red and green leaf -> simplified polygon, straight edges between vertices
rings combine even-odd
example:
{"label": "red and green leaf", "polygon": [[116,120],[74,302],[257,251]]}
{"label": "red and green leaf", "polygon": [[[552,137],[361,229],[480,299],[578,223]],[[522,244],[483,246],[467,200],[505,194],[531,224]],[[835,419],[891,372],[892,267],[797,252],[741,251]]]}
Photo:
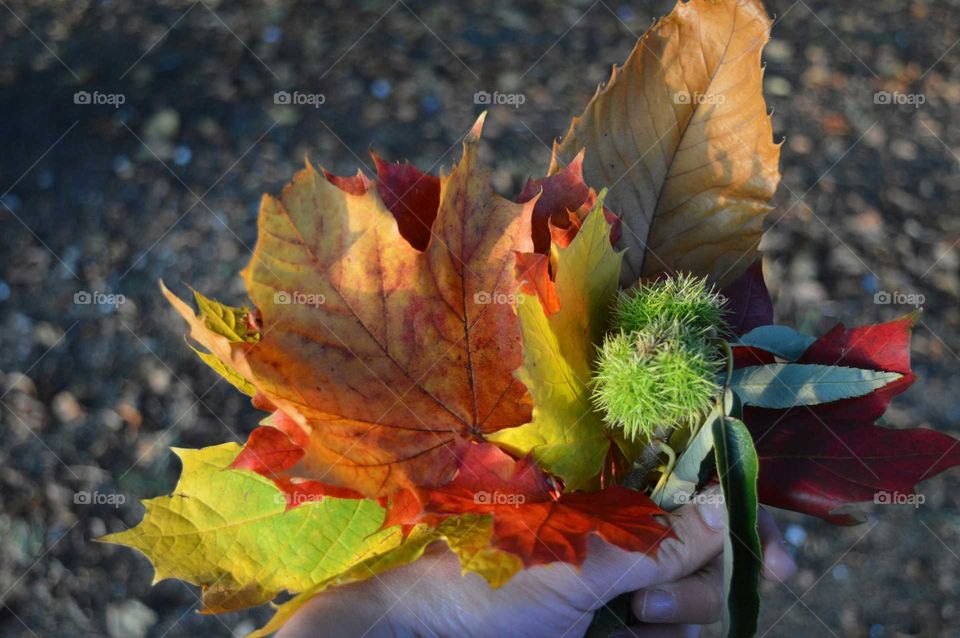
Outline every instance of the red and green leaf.
{"label": "red and green leaf", "polygon": [[[745,406],[743,417],[754,438],[760,462],[759,497],[766,504],[813,515],[838,524],[852,524],[862,520],[850,507],[856,503],[871,502],[883,492],[913,495],[917,483],[960,464],[960,440],[929,429],[889,429],[874,423],[886,410],[891,400],[910,386],[915,379],[910,366],[910,332],[916,316],[909,315],[890,322],[850,329],[839,324],[808,347],[796,362],[900,373],[903,377],[863,396],[813,406],[776,410]],[[758,263],[749,269],[734,285],[724,291],[732,311],[731,328],[737,335],[772,322],[772,309]],[[734,347],[736,367],[773,363],[774,355],[759,348]]]}

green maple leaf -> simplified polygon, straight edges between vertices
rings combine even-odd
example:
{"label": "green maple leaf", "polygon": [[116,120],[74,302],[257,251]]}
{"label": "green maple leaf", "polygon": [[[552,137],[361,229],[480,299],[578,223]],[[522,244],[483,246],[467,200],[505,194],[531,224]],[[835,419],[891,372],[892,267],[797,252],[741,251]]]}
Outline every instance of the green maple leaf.
{"label": "green maple leaf", "polygon": [[[285,497],[272,481],[253,472],[227,469],[242,448],[234,442],[197,450],[175,449],[183,464],[182,475],[172,495],[144,500],[146,511],[143,521],[132,529],[102,537],[102,541],[127,545],[140,551],[150,559],[156,570],[155,582],[167,578],[177,578],[202,586],[206,606],[218,609],[264,603],[284,590],[302,591],[326,581],[371,556],[387,551],[398,545],[401,537],[396,528],[380,531],[384,518],[384,510],[375,500],[326,498],[287,510]],[[304,533],[309,532],[311,542],[305,542]]]}
{"label": "green maple leaf", "polygon": [[287,498],[270,479],[250,471],[229,469],[241,449],[235,442],[196,450],[175,449],[183,464],[182,475],[172,495],[145,500],[146,514],[137,527],[98,539],[135,548],[147,556],[156,570],[155,581],[174,577],[202,587],[204,611],[218,613],[265,603],[284,591],[301,594],[279,608],[277,616],[262,631],[275,631],[297,607],[328,587],[366,579],[418,559],[429,544],[443,540],[459,556],[464,570],[480,574],[494,587],[502,585],[523,566],[518,557],[491,547],[492,517],[474,514],[449,518],[436,525],[419,524],[404,538],[399,526],[382,529],[386,512],[376,500],[324,497],[287,510]]}

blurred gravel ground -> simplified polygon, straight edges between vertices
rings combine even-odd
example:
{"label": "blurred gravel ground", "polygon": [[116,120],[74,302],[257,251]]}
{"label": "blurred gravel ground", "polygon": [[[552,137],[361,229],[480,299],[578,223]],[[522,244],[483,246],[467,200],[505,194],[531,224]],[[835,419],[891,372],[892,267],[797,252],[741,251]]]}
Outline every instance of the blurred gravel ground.
{"label": "blurred gravel ground", "polygon": [[[484,134],[497,188],[512,195],[526,175],[545,172],[551,140],[584,105],[613,62],[621,62],[654,16],[668,12],[672,3],[600,1],[498,3],[356,2],[161,2],[2,0],[0,8],[0,357],[0,636],[154,637],[241,635],[267,616],[265,609],[210,618],[193,613],[198,601],[192,588],[170,580],[151,588],[152,571],[143,557],[89,539],[135,524],[143,511],[136,500],[170,491],[179,470],[167,446],[195,447],[243,437],[256,419],[246,402],[196,360],[182,341],[184,328],[162,302],[155,283],[161,277],[181,293],[187,282],[230,303],[243,299],[238,272],[255,240],[255,214],[261,192],[277,192],[306,156],[343,175],[371,165],[367,148],[426,167],[449,166],[459,153],[458,142],[480,110],[474,92],[521,93],[522,106],[493,105]],[[912,308],[874,302],[879,292],[922,295],[925,312],[914,340],[915,367],[922,379],[889,412],[893,425],[931,425],[960,436],[959,365],[960,163],[960,0],[875,0],[869,3],[775,0],[767,7],[779,16],[767,57],[766,90],[783,146],[783,179],[765,248],[780,320],[819,332],[837,321],[858,324],[891,318]],[[782,516],[802,570],[790,584],[766,586],[761,627],[769,636],[960,636],[960,473],[925,482],[921,507],[887,507],[864,526],[840,530],[795,515]],[[325,95],[319,107],[274,104],[279,90]],[[120,94],[124,104],[75,104],[76,91]],[[121,305],[74,303],[82,291],[125,295]],[[126,499],[121,505],[74,503],[81,490]],[[876,104],[875,92],[923,97],[924,104]]]}

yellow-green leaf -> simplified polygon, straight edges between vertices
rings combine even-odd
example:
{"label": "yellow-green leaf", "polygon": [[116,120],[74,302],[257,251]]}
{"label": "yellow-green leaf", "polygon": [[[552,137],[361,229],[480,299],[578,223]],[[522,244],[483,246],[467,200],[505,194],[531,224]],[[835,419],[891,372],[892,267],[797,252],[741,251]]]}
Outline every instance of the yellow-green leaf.
{"label": "yellow-green leaf", "polygon": [[375,500],[326,498],[286,510],[286,499],[272,481],[253,472],[227,469],[241,449],[235,442],[196,450],[175,449],[183,464],[182,475],[173,495],[145,500],[146,514],[138,527],[100,539],[136,548],[150,559],[156,570],[155,582],[167,578],[176,578],[196,584],[210,592],[211,607],[223,611],[227,601],[242,605],[257,604],[270,599],[282,591],[304,591],[331,579],[370,557],[391,550],[401,542],[398,527],[380,531],[386,513]]}
{"label": "yellow-green leaf", "polygon": [[184,467],[173,495],[144,501],[146,512],[143,520],[136,528],[104,537],[99,540],[125,545],[143,552],[155,566],[155,581],[174,577],[203,587],[204,613],[219,613],[265,603],[284,591],[300,594],[280,607],[276,616],[257,636],[275,631],[300,604],[328,587],[360,581],[416,560],[431,543],[444,540],[460,559],[464,571],[477,573],[497,588],[523,567],[519,557],[491,547],[492,516],[475,514],[448,518],[435,526],[419,524],[403,539],[399,526],[381,529],[386,511],[374,500],[327,497],[287,510],[287,498],[270,480],[250,471],[228,469],[242,448],[234,442],[197,450],[175,449]]}
{"label": "yellow-green leaf", "polygon": [[246,638],[264,638],[280,629],[303,605],[329,587],[366,579],[370,577],[413,562],[421,557],[428,546],[437,541],[445,541],[449,547],[460,559],[463,575],[470,571],[479,574],[494,588],[500,587],[524,566],[516,555],[490,547],[493,519],[490,515],[466,514],[461,516],[448,518],[435,527],[427,525],[417,525],[409,534],[405,541],[388,552],[369,558],[340,575],[294,597],[279,606],[268,624],[251,634]]}
{"label": "yellow-green leaf", "polygon": [[583,169],[585,181],[595,188],[610,187],[608,206],[623,217],[620,247],[627,249],[621,281],[624,286],[664,271],[686,271],[709,276],[722,285],[733,280],[754,261],[769,203],[779,181],[779,145],[773,143],[772,128],[762,93],[761,51],[769,37],[771,22],[760,0],[691,0],[682,3],[644,34],[622,67],[615,68],[608,82],[594,96],[581,116],[574,118],[562,142],[555,145],[551,174],[586,147]]}
{"label": "yellow-green leaf", "polygon": [[499,431],[487,438],[516,455],[533,454],[538,466],[562,478],[569,489],[582,489],[600,472],[613,436],[591,404],[589,384],[594,357],[595,344],[600,343],[608,322],[608,314],[616,291],[622,256],[613,250],[609,241],[610,228],[600,211],[601,199],[567,249],[553,246],[552,260],[556,267],[556,287],[560,305],[559,311],[548,316],[537,296],[523,295],[517,305],[523,338],[524,364],[517,372],[517,377],[526,385],[534,399],[534,410],[531,422],[518,427]]}

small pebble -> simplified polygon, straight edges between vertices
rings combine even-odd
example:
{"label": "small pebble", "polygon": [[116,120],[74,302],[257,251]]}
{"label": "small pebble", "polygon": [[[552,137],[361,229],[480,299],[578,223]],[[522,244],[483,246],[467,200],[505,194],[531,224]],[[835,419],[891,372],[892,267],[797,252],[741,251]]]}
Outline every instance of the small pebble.
{"label": "small pebble", "polygon": [[788,543],[796,547],[802,546],[806,539],[807,535],[806,531],[800,525],[792,524],[787,527],[784,536]]}
{"label": "small pebble", "polygon": [[434,95],[426,95],[421,101],[421,105],[425,113],[432,114],[438,112],[442,108],[442,104],[439,98]]}
{"label": "small pebble", "polygon": [[283,32],[281,28],[275,25],[268,25],[263,29],[262,36],[263,41],[269,44],[273,44],[278,42],[282,39]]}
{"label": "small pebble", "polygon": [[186,146],[181,145],[176,147],[173,158],[174,163],[179,166],[184,166],[190,163],[192,156],[192,152],[190,148]]}
{"label": "small pebble", "polygon": [[842,581],[846,580],[849,576],[850,571],[848,567],[842,564],[837,564],[832,570],[832,575],[834,579],[838,581]]}
{"label": "small pebble", "polygon": [[149,607],[137,600],[131,599],[118,603],[107,605],[106,614],[107,631],[111,638],[144,638],[150,629],[157,621],[157,614]]}
{"label": "small pebble", "polygon": [[378,79],[371,84],[370,89],[371,94],[376,98],[382,100],[388,98],[392,91],[392,88],[388,80]]}

